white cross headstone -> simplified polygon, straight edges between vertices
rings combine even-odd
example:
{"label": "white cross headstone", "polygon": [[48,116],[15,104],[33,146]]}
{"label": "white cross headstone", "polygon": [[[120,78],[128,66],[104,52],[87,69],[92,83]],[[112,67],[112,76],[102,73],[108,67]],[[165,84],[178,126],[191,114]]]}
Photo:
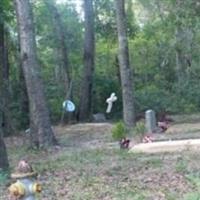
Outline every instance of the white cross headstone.
{"label": "white cross headstone", "polygon": [[148,133],[153,133],[156,129],[156,122],[155,111],[151,110],[147,110],[145,113],[145,121],[146,129]]}
{"label": "white cross headstone", "polygon": [[115,102],[117,99],[116,95],[114,94],[116,93],[112,93],[109,98],[106,99],[106,103],[108,103],[108,104],[107,108],[106,113],[110,113],[112,108],[113,102]]}

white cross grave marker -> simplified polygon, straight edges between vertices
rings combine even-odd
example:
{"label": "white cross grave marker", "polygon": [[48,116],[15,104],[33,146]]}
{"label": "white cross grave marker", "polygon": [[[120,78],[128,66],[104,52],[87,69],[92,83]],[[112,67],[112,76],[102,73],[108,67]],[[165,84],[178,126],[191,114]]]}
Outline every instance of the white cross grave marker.
{"label": "white cross grave marker", "polygon": [[110,113],[112,108],[113,102],[115,102],[117,99],[116,95],[114,94],[116,93],[111,93],[110,97],[106,99],[106,103],[108,103],[108,104],[107,108],[106,113]]}

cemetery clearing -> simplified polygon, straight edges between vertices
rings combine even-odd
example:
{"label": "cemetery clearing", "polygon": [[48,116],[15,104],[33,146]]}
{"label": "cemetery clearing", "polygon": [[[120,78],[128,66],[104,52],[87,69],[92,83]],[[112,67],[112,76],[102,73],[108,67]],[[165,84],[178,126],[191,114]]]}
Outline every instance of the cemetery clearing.
{"label": "cemetery clearing", "polygon": [[[12,167],[16,166],[16,163],[22,158],[28,159],[32,164],[34,168],[40,174],[39,178],[42,184],[43,192],[39,196],[39,200],[64,200],[68,199],[73,200],[85,199],[106,200],[133,200],[157,200],[170,200],[174,199],[187,200],[200,198],[200,191],[199,187],[200,181],[199,169],[200,163],[200,156],[199,152],[188,151],[167,153],[149,154],[141,154],[130,153],[126,150],[120,150],[117,142],[113,141],[111,134],[112,124],[106,123],[89,123],[87,124],[82,124],[54,127],[57,136],[61,144],[59,147],[56,147],[40,152],[32,150],[27,151],[25,147],[26,138],[7,138],[6,141],[8,147],[9,160]],[[164,140],[182,138],[198,138],[200,131],[200,122],[195,121],[190,123],[180,122],[177,124],[172,124],[166,133],[156,135],[158,140]],[[7,191],[6,188],[10,181],[1,175],[0,180],[0,200],[6,200]]]}

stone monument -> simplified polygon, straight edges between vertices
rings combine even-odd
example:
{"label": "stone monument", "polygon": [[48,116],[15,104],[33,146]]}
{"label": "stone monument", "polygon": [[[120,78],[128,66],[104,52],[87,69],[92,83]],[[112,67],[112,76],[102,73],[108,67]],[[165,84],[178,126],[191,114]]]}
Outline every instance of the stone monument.
{"label": "stone monument", "polygon": [[155,111],[151,110],[147,110],[145,113],[145,124],[147,133],[151,133],[155,132],[157,127],[156,126],[156,120]]}

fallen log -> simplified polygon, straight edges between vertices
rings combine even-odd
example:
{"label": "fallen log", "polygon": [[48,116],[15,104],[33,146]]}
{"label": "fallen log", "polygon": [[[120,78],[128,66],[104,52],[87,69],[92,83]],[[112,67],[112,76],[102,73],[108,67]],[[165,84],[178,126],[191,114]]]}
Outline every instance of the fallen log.
{"label": "fallen log", "polygon": [[154,153],[171,152],[178,152],[187,150],[196,151],[200,151],[200,139],[189,139],[185,140],[167,141],[158,142],[146,143],[141,143],[134,146],[129,150],[129,152],[138,153]]}

